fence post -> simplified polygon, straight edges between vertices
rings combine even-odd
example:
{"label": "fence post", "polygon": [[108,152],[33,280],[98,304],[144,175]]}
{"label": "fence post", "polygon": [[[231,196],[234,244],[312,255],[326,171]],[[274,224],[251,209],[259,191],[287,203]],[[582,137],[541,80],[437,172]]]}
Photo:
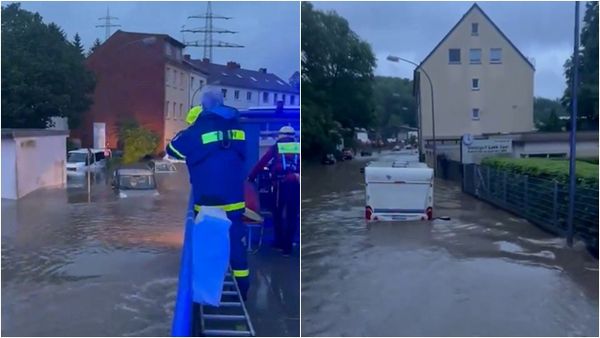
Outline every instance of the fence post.
{"label": "fence post", "polygon": [[505,169],[503,172],[503,201],[506,206],[507,204],[507,173]]}
{"label": "fence post", "polygon": [[488,200],[491,196],[491,192],[490,179],[490,167],[488,166],[486,166],[486,193]]}
{"label": "fence post", "polygon": [[558,230],[558,183],[555,179],[554,181],[553,198],[553,224]]}
{"label": "fence post", "polygon": [[526,216],[528,213],[528,176],[526,175],[524,175],[524,202],[525,209],[524,211]]}

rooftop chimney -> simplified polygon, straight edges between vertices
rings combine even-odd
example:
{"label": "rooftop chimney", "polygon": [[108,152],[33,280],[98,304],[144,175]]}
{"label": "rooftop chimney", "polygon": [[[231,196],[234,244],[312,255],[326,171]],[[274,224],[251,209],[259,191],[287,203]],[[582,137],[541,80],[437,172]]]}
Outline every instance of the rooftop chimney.
{"label": "rooftop chimney", "polygon": [[240,64],[233,61],[229,61],[228,63],[227,61],[227,68],[232,69],[240,69]]}
{"label": "rooftop chimney", "polygon": [[259,72],[266,74],[267,73],[267,69],[265,68],[259,68]]}

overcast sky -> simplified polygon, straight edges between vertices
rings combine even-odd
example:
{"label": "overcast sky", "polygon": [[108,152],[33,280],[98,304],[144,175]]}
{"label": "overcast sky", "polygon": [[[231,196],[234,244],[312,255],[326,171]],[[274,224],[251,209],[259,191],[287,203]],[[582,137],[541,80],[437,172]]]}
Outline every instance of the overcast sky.
{"label": "overcast sky", "polygon": [[[412,78],[412,69],[410,65],[402,63],[392,63],[385,60],[389,54],[405,57],[418,63],[424,59],[428,54],[471,7],[474,2],[314,2],[315,9],[334,10],[349,21],[351,28],[362,38],[370,43],[378,60],[376,75],[399,76]],[[574,17],[574,2],[479,2],[477,3],[524,55],[535,60],[534,92],[536,96],[551,98],[561,97],[566,86],[562,66],[573,50]],[[586,4],[582,3],[580,16],[582,19]]]}
{"label": "overcast sky", "polygon": [[[214,20],[213,27],[240,32],[234,35],[228,34],[215,35],[213,39],[242,45],[246,48],[213,48],[213,62],[224,64],[228,61],[238,61],[243,68],[253,69],[266,68],[286,81],[294,72],[299,70],[299,26],[300,4],[296,2],[212,2],[213,14],[234,17],[230,20]],[[94,26],[102,23],[98,18],[105,16],[108,5],[111,15],[120,18],[114,22],[123,26],[112,30],[120,29],[127,31],[169,34],[178,40],[182,40],[181,26],[186,25],[190,28],[204,26],[204,20],[186,18],[191,15],[205,14],[207,1],[183,2],[78,2],[21,2],[21,8],[40,13],[46,23],[54,22],[64,29],[70,40],[78,32],[87,50],[96,38],[105,39],[105,30]],[[194,58],[202,58],[203,49],[187,47],[186,52]],[[201,34],[186,33],[186,40],[202,39]]]}

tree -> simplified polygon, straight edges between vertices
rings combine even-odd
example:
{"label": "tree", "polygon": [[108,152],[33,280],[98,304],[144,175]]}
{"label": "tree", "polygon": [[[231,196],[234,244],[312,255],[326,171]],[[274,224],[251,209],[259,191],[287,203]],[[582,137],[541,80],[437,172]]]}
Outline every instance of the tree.
{"label": "tree", "polygon": [[84,48],[82,44],[81,39],[78,33],[76,33],[74,37],[73,44],[79,51],[82,56],[84,55]]}
{"label": "tree", "polygon": [[[586,11],[584,17],[582,30],[580,36],[581,43],[579,52],[578,79],[578,108],[577,115],[580,120],[578,128],[587,129],[598,129],[598,87],[599,65],[598,60],[599,56],[598,15],[599,11],[598,2],[586,2]],[[573,61],[573,55],[564,63],[565,75],[567,82],[567,87],[561,101],[568,111],[571,111],[571,101],[573,72],[574,68]]]}
{"label": "tree", "polygon": [[548,117],[548,118],[543,121],[542,120],[538,126],[538,130],[545,132],[555,132],[562,131],[563,124],[564,124],[559,118],[557,114],[555,109],[552,109]]}
{"label": "tree", "polygon": [[395,78],[391,77],[376,76],[373,85],[373,94],[375,106],[376,126],[384,138],[391,137],[395,137],[402,126],[417,127],[417,110],[416,101],[412,94],[413,82],[408,79]]}
{"label": "tree", "polygon": [[101,42],[97,37],[94,41],[92,46],[88,52],[88,56],[92,54],[102,43]]}
{"label": "tree", "polygon": [[540,130],[549,121],[551,113],[554,112],[557,118],[564,116],[569,116],[569,114],[561,103],[559,99],[552,100],[550,99],[539,97],[534,97],[534,120],[536,127]]}
{"label": "tree", "polygon": [[67,117],[71,128],[75,128],[80,121],[81,114],[88,109],[92,102],[90,96],[94,89],[94,79],[92,73],[86,70],[83,56],[76,47],[67,40],[63,31],[55,24],[45,24],[39,14],[22,10],[19,3],[13,3],[2,8],[2,47],[1,56],[2,76],[2,101],[1,105],[3,128],[45,128],[51,125],[51,116]]}
{"label": "tree", "polygon": [[302,101],[303,149],[313,151],[315,156],[331,147],[335,139],[334,121],[339,122],[343,128],[367,127],[375,123],[372,97],[373,69],[375,65],[375,58],[369,44],[363,41],[351,30],[347,21],[334,12],[323,12],[314,10],[311,3],[303,2],[301,6],[302,14],[301,24],[302,74]]}
{"label": "tree", "polygon": [[145,156],[154,153],[158,145],[159,137],[151,131],[138,125],[136,121],[125,121],[120,127],[120,139],[123,140],[124,147],[123,152],[123,163],[126,164],[135,163]]}

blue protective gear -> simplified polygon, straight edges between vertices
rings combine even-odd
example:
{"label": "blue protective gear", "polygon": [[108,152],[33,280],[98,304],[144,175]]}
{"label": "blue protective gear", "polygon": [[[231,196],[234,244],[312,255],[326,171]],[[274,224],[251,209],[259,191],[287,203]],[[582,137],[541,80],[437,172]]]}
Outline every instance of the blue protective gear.
{"label": "blue protective gear", "polygon": [[244,197],[244,176],[243,171],[245,159],[245,134],[238,120],[239,112],[234,108],[221,105],[213,106],[220,101],[211,91],[204,95],[202,104],[203,110],[194,123],[186,129],[180,132],[176,136],[166,147],[166,152],[172,157],[185,160],[188,168],[192,189],[194,204],[194,209],[196,213],[200,211],[200,206],[218,206],[227,212],[227,216],[232,222],[230,229],[230,241],[231,245],[230,262],[234,274],[242,292],[242,297],[246,297],[249,276],[245,243],[246,226],[241,219],[245,208]]}

